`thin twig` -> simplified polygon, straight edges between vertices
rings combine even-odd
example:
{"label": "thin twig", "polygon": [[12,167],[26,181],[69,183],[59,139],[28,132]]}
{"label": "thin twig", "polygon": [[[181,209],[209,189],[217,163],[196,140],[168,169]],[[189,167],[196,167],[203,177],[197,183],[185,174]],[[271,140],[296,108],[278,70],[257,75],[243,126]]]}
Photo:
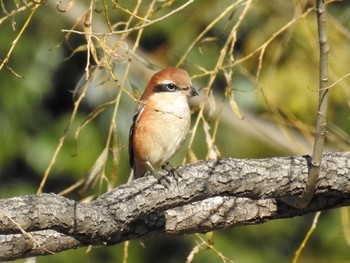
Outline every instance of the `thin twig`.
{"label": "thin twig", "polygon": [[13,18],[17,13],[22,12],[27,10],[33,6],[33,3],[31,2],[23,6],[16,8],[18,9],[13,10],[9,13],[7,13],[7,15],[0,19],[0,25],[5,21],[10,18]]}
{"label": "thin twig", "polygon": [[208,32],[219,22],[228,14],[235,8],[240,5],[243,1],[237,1],[229,6],[215,19],[205,28],[189,46],[182,57],[180,59],[177,63],[176,66],[178,67],[182,65],[190,52],[193,48],[204,36],[207,32]]}
{"label": "thin twig", "polygon": [[28,26],[36,11],[39,6],[40,5],[35,5],[25,22],[23,26],[17,36],[13,41],[11,47],[6,56],[2,61],[0,65],[0,72],[3,67],[9,60],[11,55],[19,40]]}
{"label": "thin twig", "polygon": [[73,30],[62,30],[62,32],[69,32],[78,34],[87,35],[92,34],[98,36],[110,36],[120,34],[127,33],[141,29],[145,28],[149,26],[158,22],[160,22],[178,12],[182,10],[194,2],[194,0],[190,0],[181,6],[173,10],[165,15],[161,17],[150,21],[139,26],[129,28],[122,30],[114,31],[111,33],[106,33],[108,34],[102,33],[98,33],[84,32]]}
{"label": "thin twig", "polygon": [[317,181],[319,176],[322,159],[322,155],[324,148],[324,144],[327,131],[327,125],[326,121],[329,95],[329,89],[326,89],[328,80],[328,56],[329,48],[326,27],[326,8],[324,0],[316,0],[316,8],[318,28],[318,33],[320,49],[319,72],[319,101],[316,128],[316,134],[313,152],[312,163],[311,169],[306,187],[301,197],[298,207],[303,208],[307,206],[310,202],[314,193]]}
{"label": "thin twig", "polygon": [[297,263],[300,256],[308,241],[316,228],[318,221],[319,218],[321,214],[321,212],[320,211],[315,214],[315,215],[311,226],[309,230],[303,240],[298,249],[296,250],[295,255],[293,259],[292,263]]}
{"label": "thin twig", "polygon": [[346,74],[338,79],[338,80],[326,87],[323,89],[329,89],[336,85],[340,82],[344,80],[345,78],[350,77],[350,72]]}
{"label": "thin twig", "polygon": [[326,27],[326,8],[324,0],[316,0],[316,8],[318,28],[318,33],[320,50],[319,69],[319,97],[317,118],[316,125],[316,131],[311,168],[306,186],[303,193],[300,198],[288,199],[284,199],[284,201],[292,206],[299,208],[305,208],[310,202],[313,196],[319,176],[322,159],[322,155],[324,148],[325,139],[327,131],[327,125],[326,121],[329,93],[329,89],[327,88],[328,76],[328,56],[329,48]]}
{"label": "thin twig", "polygon": [[[206,101],[209,96],[212,87],[220,69],[222,69],[227,54],[230,50],[230,47],[235,45],[236,39],[236,34],[240,24],[246,16],[250,7],[252,3],[252,0],[248,0],[245,4],[245,6],[236,23],[233,27],[223,47],[220,52],[220,55],[217,61],[214,69],[209,72],[210,77],[208,81],[207,88],[204,101]],[[204,105],[202,105],[196,120],[193,129],[192,127],[191,135],[188,146],[188,153],[193,145],[195,135],[199,125],[200,120],[201,120],[204,113]]]}
{"label": "thin twig", "polygon": [[37,241],[30,233],[26,231],[14,220],[4,211],[1,209],[0,208],[0,212],[4,214],[6,217],[7,218],[19,229],[23,236],[29,238],[32,242],[32,244],[31,244],[33,247],[36,246],[42,249],[49,254],[53,254],[55,253],[45,248],[41,247],[40,246]]}

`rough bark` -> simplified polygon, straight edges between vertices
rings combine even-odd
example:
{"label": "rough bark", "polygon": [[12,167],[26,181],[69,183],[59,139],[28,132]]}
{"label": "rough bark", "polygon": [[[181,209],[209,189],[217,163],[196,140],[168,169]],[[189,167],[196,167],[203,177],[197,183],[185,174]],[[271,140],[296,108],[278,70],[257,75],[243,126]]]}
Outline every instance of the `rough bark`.
{"label": "rough bark", "polygon": [[222,159],[186,165],[178,168],[178,173],[182,175],[180,181],[170,177],[171,185],[167,190],[152,177],[142,178],[121,186],[89,203],[82,203],[52,194],[30,195],[0,200],[0,260],[10,260],[38,255],[45,255],[88,245],[113,245],[127,240],[155,235],[161,236],[210,231],[246,224],[255,224],[274,219],[298,216],[308,213],[343,206],[348,206],[350,202],[350,152],[325,154],[314,198],[308,207],[301,209],[293,208],[278,200],[300,195],[304,189],[310,167],[310,157],[306,156],[263,159]]}

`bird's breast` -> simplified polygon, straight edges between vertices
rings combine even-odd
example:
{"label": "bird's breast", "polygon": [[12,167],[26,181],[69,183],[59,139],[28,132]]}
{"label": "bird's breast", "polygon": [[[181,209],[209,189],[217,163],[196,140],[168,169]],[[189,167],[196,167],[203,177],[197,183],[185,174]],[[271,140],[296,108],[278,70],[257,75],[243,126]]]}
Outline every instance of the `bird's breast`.
{"label": "bird's breast", "polygon": [[155,167],[157,167],[169,160],[178,150],[183,143],[190,127],[190,110],[188,104],[182,105],[167,104],[156,104],[157,108],[152,106],[148,107],[146,105],[135,128],[134,144],[135,148],[135,157],[140,160],[148,161]]}

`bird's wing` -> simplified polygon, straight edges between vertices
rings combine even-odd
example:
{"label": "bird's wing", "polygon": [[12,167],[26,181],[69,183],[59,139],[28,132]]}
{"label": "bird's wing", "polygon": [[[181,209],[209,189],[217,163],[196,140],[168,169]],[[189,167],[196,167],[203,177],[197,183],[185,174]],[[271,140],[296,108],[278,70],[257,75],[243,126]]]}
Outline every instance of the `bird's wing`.
{"label": "bird's wing", "polygon": [[140,116],[142,113],[144,109],[144,105],[143,104],[139,104],[134,114],[132,124],[130,128],[129,135],[129,149],[128,147],[129,153],[129,161],[131,168],[133,168],[134,162],[134,158],[133,139],[135,126],[138,121]]}

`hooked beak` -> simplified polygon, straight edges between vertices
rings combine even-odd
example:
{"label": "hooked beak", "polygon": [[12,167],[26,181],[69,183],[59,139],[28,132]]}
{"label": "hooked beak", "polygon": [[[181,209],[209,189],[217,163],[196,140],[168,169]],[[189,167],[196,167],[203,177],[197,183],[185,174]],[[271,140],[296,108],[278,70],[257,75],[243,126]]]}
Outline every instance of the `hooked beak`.
{"label": "hooked beak", "polygon": [[190,97],[197,96],[199,96],[199,92],[192,86],[189,86],[184,89],[186,95]]}

